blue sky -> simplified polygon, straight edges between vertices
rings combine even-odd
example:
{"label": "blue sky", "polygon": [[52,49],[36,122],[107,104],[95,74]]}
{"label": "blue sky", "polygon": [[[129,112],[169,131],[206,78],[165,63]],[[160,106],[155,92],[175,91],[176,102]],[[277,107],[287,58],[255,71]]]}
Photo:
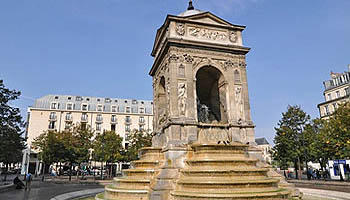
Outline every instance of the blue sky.
{"label": "blue sky", "polygon": [[[51,0],[0,0],[0,79],[4,80],[6,86],[23,92],[20,100],[13,102],[13,105],[20,107],[25,118],[27,107],[33,104],[33,100],[47,94],[63,94],[145,99],[152,99],[152,89],[151,78],[148,74],[153,61],[150,55],[156,31],[162,24],[167,14],[179,14],[187,8],[187,0]],[[341,72],[345,71],[350,63],[350,0],[296,0],[292,1],[270,0],[194,0],[194,6],[200,10],[209,11],[230,22],[247,26],[243,36],[245,45],[252,48],[247,57],[247,63],[249,91],[253,119],[256,125],[256,137],[265,136],[271,142],[275,134],[274,128],[288,104],[299,105],[314,118],[319,116],[316,105],[322,101],[323,81],[329,78],[330,71]]]}

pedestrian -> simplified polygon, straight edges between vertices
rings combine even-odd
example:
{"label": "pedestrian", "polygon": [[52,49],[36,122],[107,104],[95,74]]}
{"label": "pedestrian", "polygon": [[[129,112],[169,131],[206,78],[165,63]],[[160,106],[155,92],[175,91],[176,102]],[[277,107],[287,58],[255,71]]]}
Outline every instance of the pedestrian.
{"label": "pedestrian", "polygon": [[25,190],[27,190],[27,188],[30,192],[31,189],[32,175],[31,173],[27,173],[25,179]]}

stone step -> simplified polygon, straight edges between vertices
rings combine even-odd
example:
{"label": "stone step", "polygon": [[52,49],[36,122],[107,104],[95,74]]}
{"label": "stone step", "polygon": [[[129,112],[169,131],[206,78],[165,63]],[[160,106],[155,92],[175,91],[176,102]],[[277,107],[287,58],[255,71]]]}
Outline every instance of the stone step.
{"label": "stone step", "polygon": [[136,168],[144,169],[148,168],[152,168],[150,169],[157,167],[159,163],[159,162],[157,159],[156,161],[152,160],[135,160],[137,161],[133,161],[131,162],[133,167]]}
{"label": "stone step", "polygon": [[128,177],[126,178],[114,178],[115,187],[117,188],[124,189],[131,189],[148,190],[149,188],[149,187],[151,180],[149,179],[138,178],[132,177]]}
{"label": "stone step", "polygon": [[174,198],[176,200],[220,200],[248,200],[264,199],[273,200],[288,199],[289,193],[289,191],[282,189],[279,190],[274,192],[261,192],[257,193],[252,191],[251,192],[241,193],[228,193],[224,194],[216,193],[200,193],[195,191],[191,192],[185,192],[179,191],[171,192],[171,194]]}
{"label": "stone step", "polygon": [[180,170],[183,176],[200,177],[231,177],[250,176],[261,176],[265,177],[268,171],[268,169],[259,168],[255,167],[244,167],[246,168],[238,167],[228,167],[226,168],[216,169],[210,168],[212,169],[184,169]]}
{"label": "stone step", "polygon": [[104,197],[102,197],[106,200],[112,199],[115,200],[147,200],[148,198],[148,190],[130,189],[123,189],[117,188],[113,186],[106,186],[105,189]]}
{"label": "stone step", "polygon": [[123,174],[128,177],[149,178],[151,178],[156,171],[155,169],[126,169],[128,170],[123,170]]}
{"label": "stone step", "polygon": [[212,178],[204,177],[206,178],[190,177],[182,177],[178,182],[177,180],[178,188],[189,190],[187,189],[207,189],[228,190],[238,188],[261,188],[276,187],[277,189],[277,185],[279,181],[278,179],[266,178],[267,177],[261,178],[256,178],[258,177],[252,178],[245,177],[239,178]]}
{"label": "stone step", "polygon": [[139,154],[140,160],[159,160],[161,159],[163,155],[161,153],[162,148],[161,150],[161,148],[149,147],[145,147],[140,149]]}
{"label": "stone step", "polygon": [[207,158],[201,159],[191,158],[184,161],[190,166],[188,167],[198,167],[202,168],[206,166],[213,168],[217,167],[234,166],[244,166],[246,167],[251,166],[255,166],[257,161],[257,159],[247,158]]}

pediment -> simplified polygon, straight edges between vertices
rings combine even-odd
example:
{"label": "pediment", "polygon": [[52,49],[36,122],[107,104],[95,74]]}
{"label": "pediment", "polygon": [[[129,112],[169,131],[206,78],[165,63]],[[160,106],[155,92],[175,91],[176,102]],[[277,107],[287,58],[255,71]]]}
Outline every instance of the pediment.
{"label": "pediment", "polygon": [[217,25],[233,26],[237,26],[235,25],[234,25],[209,12],[205,12],[205,13],[196,14],[196,15],[187,16],[186,19],[190,19],[192,21]]}

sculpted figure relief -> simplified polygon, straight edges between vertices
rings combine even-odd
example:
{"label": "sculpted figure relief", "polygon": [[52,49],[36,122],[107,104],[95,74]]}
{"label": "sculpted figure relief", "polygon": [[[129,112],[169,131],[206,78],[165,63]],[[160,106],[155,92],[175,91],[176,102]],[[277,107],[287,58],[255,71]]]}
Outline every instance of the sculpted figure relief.
{"label": "sculpted figure relief", "polygon": [[184,83],[179,83],[178,88],[178,108],[179,106],[180,115],[184,116],[186,112],[186,100],[187,102],[186,84]]}
{"label": "sculpted figure relief", "polygon": [[243,105],[242,96],[241,92],[242,94],[242,89],[241,87],[237,87],[235,91],[235,96],[236,106],[238,109],[238,113],[237,113],[239,117],[240,120],[243,116]]}

